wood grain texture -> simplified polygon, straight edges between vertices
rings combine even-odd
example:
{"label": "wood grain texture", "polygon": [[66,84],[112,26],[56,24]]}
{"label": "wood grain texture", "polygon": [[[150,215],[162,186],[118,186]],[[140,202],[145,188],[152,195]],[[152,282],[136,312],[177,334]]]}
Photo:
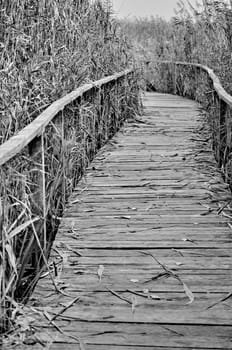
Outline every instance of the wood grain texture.
{"label": "wood grain texture", "polygon": [[41,312],[34,321],[35,330],[34,345],[23,344],[22,349],[43,349],[42,344],[48,345],[49,349],[126,350],[160,349],[164,350],[181,349],[232,349],[232,301],[229,294],[232,290],[232,264],[231,259],[232,237],[230,225],[230,213],[227,209],[231,195],[216,167],[209,143],[205,141],[206,132],[202,125],[202,118],[199,107],[195,102],[175,96],[163,94],[148,93],[143,97],[144,115],[137,120],[128,123],[99,153],[69,200],[50,258],[50,266],[56,282],[62,293],[57,294],[50,279],[46,274],[41,278],[29,304]]}

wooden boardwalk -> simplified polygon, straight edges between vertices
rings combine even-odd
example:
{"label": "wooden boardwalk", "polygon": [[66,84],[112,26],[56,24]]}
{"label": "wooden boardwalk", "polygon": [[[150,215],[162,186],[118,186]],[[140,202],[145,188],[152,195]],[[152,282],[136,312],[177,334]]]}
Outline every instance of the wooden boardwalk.
{"label": "wooden boardwalk", "polygon": [[[232,349],[232,302],[228,295],[232,290],[232,233],[225,210],[218,210],[232,196],[222,181],[209,146],[199,107],[195,102],[175,96],[147,92],[143,98],[145,108],[144,115],[134,122],[130,122],[101,150],[72,196],[62,221],[52,254],[56,283],[63,293],[56,294],[50,279],[46,277],[41,279],[29,303],[41,311],[44,316],[35,322],[36,338],[49,343],[47,349],[113,350]],[[24,349],[44,349],[41,344],[24,345]]]}

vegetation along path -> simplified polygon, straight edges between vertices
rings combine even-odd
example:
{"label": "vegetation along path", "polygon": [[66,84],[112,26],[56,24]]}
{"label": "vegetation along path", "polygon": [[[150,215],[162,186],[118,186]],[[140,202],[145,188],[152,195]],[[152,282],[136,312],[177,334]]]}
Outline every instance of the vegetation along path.
{"label": "vegetation along path", "polygon": [[56,294],[50,277],[44,276],[38,284],[30,304],[42,312],[35,323],[37,344],[23,346],[29,349],[43,349],[41,344],[48,343],[48,349],[125,350],[156,349],[232,349],[232,301],[229,294],[232,290],[231,254],[232,242],[231,229],[225,209],[230,193],[217,170],[202,113],[197,103],[180,97],[165,94],[147,93],[143,96],[144,114],[136,120],[130,121],[123,128],[99,153],[71,197],[59,230],[50,261],[54,268],[54,281],[61,292]]}

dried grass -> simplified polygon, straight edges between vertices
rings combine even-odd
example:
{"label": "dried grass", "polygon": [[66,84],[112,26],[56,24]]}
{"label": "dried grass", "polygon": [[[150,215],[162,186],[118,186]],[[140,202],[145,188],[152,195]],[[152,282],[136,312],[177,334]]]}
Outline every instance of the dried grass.
{"label": "dried grass", "polygon": [[96,1],[91,4],[88,0],[77,1],[71,0],[19,0],[14,1],[2,0],[0,14],[0,88],[1,92],[0,101],[0,144],[32,120],[47,106],[53,101],[73,90],[85,82],[93,81],[105,76],[124,69],[131,61],[129,47],[122,36],[116,23],[112,21],[110,7],[100,1]]}
{"label": "dried grass", "polygon": [[[231,53],[232,49],[232,6],[225,0],[217,1],[203,1],[203,4],[194,5],[198,2],[189,1],[195,6],[190,6],[182,1],[180,1],[176,11],[176,16],[167,21],[161,18],[144,18],[133,21],[123,20],[121,24],[123,29],[127,34],[134,47],[135,52],[138,60],[148,61],[165,60],[194,62],[204,64],[214,69],[228,93],[232,93],[232,87],[231,83],[232,77],[231,65],[232,59]],[[150,68],[146,75],[147,88],[162,90],[163,86],[159,74],[156,74],[156,70]]]}

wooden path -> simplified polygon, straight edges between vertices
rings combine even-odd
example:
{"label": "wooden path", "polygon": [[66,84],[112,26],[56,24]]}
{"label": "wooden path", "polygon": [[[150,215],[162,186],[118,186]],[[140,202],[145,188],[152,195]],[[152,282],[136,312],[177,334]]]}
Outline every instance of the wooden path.
{"label": "wooden path", "polygon": [[[162,94],[148,93],[143,98],[145,108],[144,115],[134,122],[129,122],[99,153],[71,198],[58,234],[52,259],[56,274],[55,281],[64,294],[55,294],[53,285],[48,277],[41,279],[30,303],[39,309],[45,317],[35,322],[36,338],[49,343],[47,349],[123,350],[220,349],[232,349],[232,301],[229,297],[223,301],[232,290],[232,234],[225,209],[218,210],[230,198],[230,194],[217,171],[213,156],[206,141],[208,137],[203,124],[199,106],[194,102],[180,97]],[[32,345],[24,345],[24,349],[44,349],[39,343]]]}

